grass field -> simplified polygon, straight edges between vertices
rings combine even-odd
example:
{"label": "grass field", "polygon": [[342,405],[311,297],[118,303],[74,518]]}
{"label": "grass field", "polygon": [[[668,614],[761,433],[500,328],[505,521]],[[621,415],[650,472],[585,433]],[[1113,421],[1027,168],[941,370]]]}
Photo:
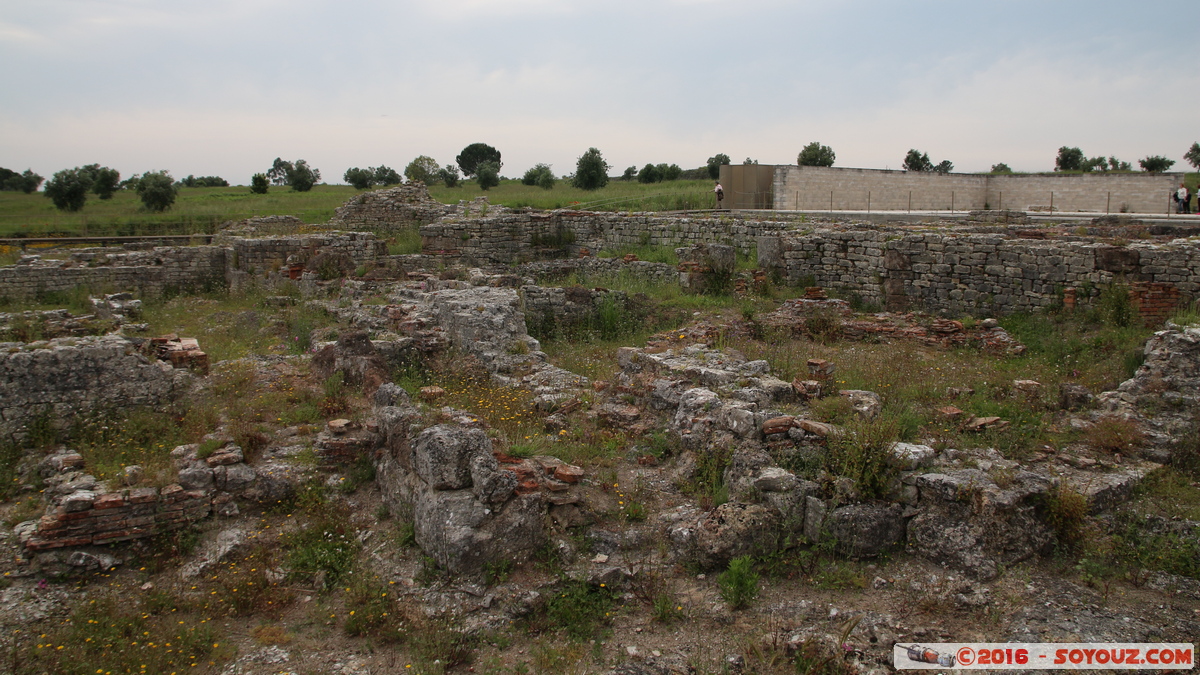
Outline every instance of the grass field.
{"label": "grass field", "polygon": [[[73,213],[58,211],[42,193],[0,192],[0,236],[59,236],[139,235],[212,233],[225,221],[270,215],[295,215],[307,223],[324,223],[332,217],[336,209],[360,191],[350,186],[320,185],[305,194],[274,186],[266,195],[252,194],[246,186],[219,188],[182,188],[173,208],[163,213],[147,212],[134,192],[118,191],[111,200],[102,201],[91,194],[83,210]],[[707,181],[676,181],[645,185],[633,182],[611,181],[606,188],[590,192],[573,188],[562,180],[551,191],[509,180],[485,192],[472,180],[452,189],[436,185],[430,192],[435,199],[450,204],[486,195],[492,203],[511,207],[576,208],[595,210],[674,210],[712,207],[711,184]]]}

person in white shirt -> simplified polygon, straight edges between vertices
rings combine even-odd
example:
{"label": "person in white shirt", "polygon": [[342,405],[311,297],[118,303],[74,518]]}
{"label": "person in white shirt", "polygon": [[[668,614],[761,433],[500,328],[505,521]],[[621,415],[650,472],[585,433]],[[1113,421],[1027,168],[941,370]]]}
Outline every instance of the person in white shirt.
{"label": "person in white shirt", "polygon": [[723,192],[723,188],[717,180],[714,190],[716,196],[717,206],[718,209],[722,208],[722,203],[724,195]]}

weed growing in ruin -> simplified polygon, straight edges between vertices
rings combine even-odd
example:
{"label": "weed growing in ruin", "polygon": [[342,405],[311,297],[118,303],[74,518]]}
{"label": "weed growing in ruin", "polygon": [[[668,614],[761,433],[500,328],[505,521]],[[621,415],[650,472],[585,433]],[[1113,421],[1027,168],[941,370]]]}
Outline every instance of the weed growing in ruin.
{"label": "weed growing in ruin", "polygon": [[545,611],[546,628],[555,628],[561,630],[573,640],[585,641],[596,637],[600,630],[610,623],[612,610],[615,601],[613,592],[605,586],[597,586],[581,581],[569,581],[560,586],[558,590],[551,593],[547,601]]}
{"label": "weed growing in ruin", "polygon": [[1080,544],[1084,536],[1088,511],[1087,498],[1062,484],[1046,494],[1044,506],[1046,521],[1056,533],[1059,546],[1067,550],[1072,550]]}
{"label": "weed growing in ruin", "polygon": [[753,559],[749,556],[740,556],[731,560],[727,569],[719,575],[717,581],[721,598],[734,610],[745,608],[758,596],[759,575],[753,570]]}
{"label": "weed growing in ruin", "polygon": [[335,514],[330,513],[295,532],[287,534],[282,541],[287,554],[287,561],[292,577],[313,582],[322,582],[326,585],[335,583],[351,570],[360,545],[348,523],[349,519],[346,513]]}
{"label": "weed growing in ruin", "polygon": [[172,415],[145,408],[132,408],[124,411],[101,411],[76,417],[71,432],[71,437],[79,453],[83,456],[88,472],[102,480],[123,478],[125,466],[137,465],[142,467],[147,478],[163,485],[172,479],[175,469],[168,456],[172,448],[189,440],[183,426]]}
{"label": "weed growing in ruin", "polygon": [[826,468],[831,475],[850,478],[854,481],[857,492],[864,498],[875,498],[884,496],[890,488],[891,480],[898,475],[898,470],[891,461],[888,450],[898,437],[898,426],[892,418],[882,418],[877,420],[853,422],[847,426],[843,433],[827,440]]}
{"label": "weed growing in ruin", "polygon": [[404,637],[404,625],[402,615],[396,611],[395,595],[388,584],[381,583],[378,578],[363,571],[356,571],[349,576],[344,597],[346,616],[342,629],[350,636],[369,636],[384,643],[400,642]]}
{"label": "weed growing in ruin", "polygon": [[1112,453],[1127,453],[1141,446],[1145,439],[1143,434],[1135,421],[1115,416],[1103,416],[1096,420],[1084,433],[1085,440],[1092,448]]}

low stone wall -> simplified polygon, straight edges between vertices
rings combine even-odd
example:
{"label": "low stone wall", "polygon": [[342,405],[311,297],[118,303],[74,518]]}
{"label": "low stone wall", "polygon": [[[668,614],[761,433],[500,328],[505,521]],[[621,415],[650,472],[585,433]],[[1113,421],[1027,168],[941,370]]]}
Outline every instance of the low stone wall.
{"label": "low stone wall", "polygon": [[433,200],[422,183],[416,183],[362,193],[352,198],[336,210],[335,215],[330,224],[334,227],[352,229],[363,229],[386,232],[414,224],[432,222],[451,212],[455,208]]}
{"label": "low stone wall", "polygon": [[297,236],[285,236],[253,239],[237,238],[230,241],[233,257],[232,268],[253,273],[279,269],[288,263],[290,256],[305,262],[319,252],[344,253],[357,265],[373,262],[378,258],[387,254],[386,244],[372,233],[356,232],[340,232]]}
{"label": "low stone wall", "polygon": [[0,343],[0,438],[21,441],[27,436],[29,423],[43,415],[60,424],[68,423],[79,415],[97,410],[159,404],[171,398],[182,384],[177,381],[177,372],[165,362],[152,361],[138,353],[131,342],[116,334],[97,337],[62,338],[39,343]]}
{"label": "low stone wall", "polygon": [[212,511],[212,494],[201,490],[186,490],[175,483],[162,488],[144,487],[112,492],[82,490],[66,496],[37,521],[28,521],[18,533],[26,548],[32,552],[62,547],[116,543],[150,536],[181,527],[207,517]]}
{"label": "low stone wall", "polygon": [[88,287],[94,291],[121,291],[136,290],[138,294],[147,297],[157,296],[174,289],[189,290],[224,285],[228,251],[218,246],[197,246],[193,247],[158,247],[150,250],[113,252],[109,249],[82,251],[72,255],[72,259],[64,261],[43,261],[35,256],[28,256],[16,265],[0,268],[0,297],[18,301],[31,300],[48,293],[65,292],[80,286]]}
{"label": "low stone wall", "polygon": [[1117,280],[1136,285],[1137,301],[1158,314],[1164,313],[1163,300],[1188,302],[1200,297],[1200,243],[1180,239],[1167,244],[1136,243],[1122,248],[1106,244],[1009,239],[1001,235],[958,235],[951,233],[907,233],[879,230],[817,230],[810,234],[759,238],[759,266],[778,271],[791,286],[805,282],[849,292],[892,309],[914,308],[951,313],[1004,313],[1035,310],[1063,301],[1063,292],[1073,288],[1078,302],[1085,304],[1098,293],[1098,286]]}
{"label": "low stone wall", "polygon": [[628,261],[618,258],[602,258],[589,256],[582,258],[539,261],[523,264],[517,268],[517,274],[524,276],[531,276],[537,279],[546,279],[557,280],[573,275],[588,278],[622,275],[627,275],[653,282],[665,282],[677,280],[679,272],[676,265],[636,260]]}
{"label": "low stone wall", "polygon": [[423,253],[462,259],[472,264],[504,264],[552,258],[576,257],[584,248],[593,253],[603,250],[646,245],[672,247],[711,243],[731,244],[742,254],[752,253],[757,236],[785,230],[787,223],[754,221],[730,217],[714,218],[674,218],[635,213],[609,213],[560,210],[545,212],[526,210],[476,218],[449,218],[420,227]]}

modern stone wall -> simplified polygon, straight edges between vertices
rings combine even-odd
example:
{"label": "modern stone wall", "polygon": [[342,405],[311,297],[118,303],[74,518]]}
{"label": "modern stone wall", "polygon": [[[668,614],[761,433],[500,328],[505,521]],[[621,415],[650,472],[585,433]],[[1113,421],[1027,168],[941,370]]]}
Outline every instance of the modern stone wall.
{"label": "modern stone wall", "polygon": [[168,400],[177,389],[175,369],[163,362],[152,361],[138,353],[131,342],[115,334],[100,337],[62,338],[39,343],[0,343],[0,439],[23,441],[30,422],[43,415],[60,423],[68,423],[79,415],[98,410],[157,404]]}
{"label": "modern stone wall", "polygon": [[753,221],[730,217],[718,218],[672,218],[639,213],[616,213],[561,210],[546,212],[525,210],[475,218],[449,218],[421,227],[422,249],[425,254],[455,257],[477,264],[525,262],[552,257],[575,257],[585,248],[593,254],[601,250],[643,245],[675,247],[707,243],[728,243],[746,255],[752,251],[758,235],[784,230],[786,223]]}
{"label": "modern stone wall", "polygon": [[1170,202],[1169,195],[1182,179],[1182,174],[1112,173],[1065,174],[944,174],[852,168],[777,166],[775,174],[775,208],[779,210],[963,210],[1000,209],[1055,211],[1165,213]]}
{"label": "modern stone wall", "polygon": [[[1078,301],[1086,305],[1102,285],[1115,281],[1142,285],[1139,298],[1171,296],[1163,285],[1177,289],[1180,301],[1193,301],[1200,296],[1200,242],[1179,239],[1167,244],[1138,243],[1123,247],[1094,243],[1008,239],[1001,235],[936,233],[905,233],[883,230],[817,230],[811,233],[759,238],[759,266],[778,271],[790,285],[807,282],[848,292],[893,309],[912,308],[951,313],[1004,313],[1034,310],[1062,302],[1064,291],[1073,288]],[[1161,314],[1161,300],[1144,304]]]}

